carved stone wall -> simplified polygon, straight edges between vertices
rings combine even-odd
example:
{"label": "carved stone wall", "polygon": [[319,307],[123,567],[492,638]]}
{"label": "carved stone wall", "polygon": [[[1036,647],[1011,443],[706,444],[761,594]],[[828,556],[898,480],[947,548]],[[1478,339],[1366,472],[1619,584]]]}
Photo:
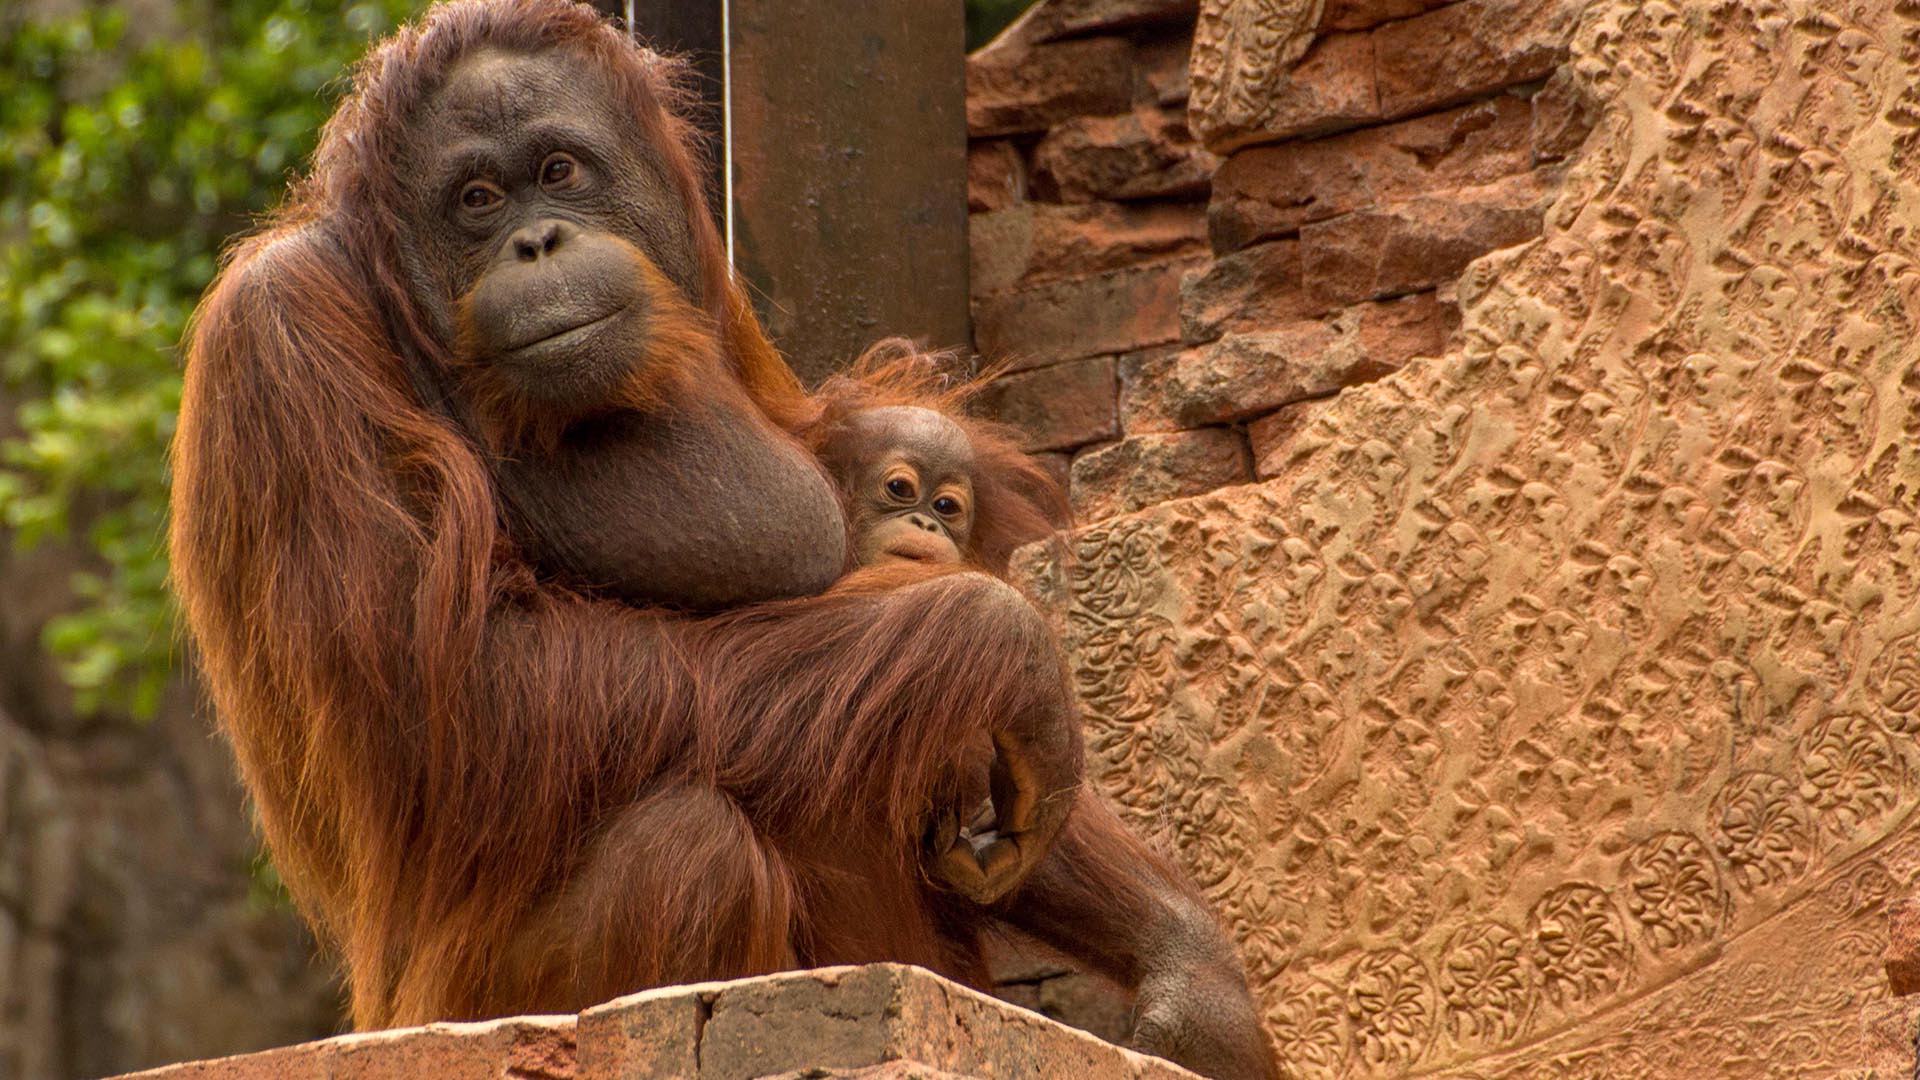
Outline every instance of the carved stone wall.
{"label": "carved stone wall", "polygon": [[[1516,61],[1508,75],[1553,79],[1598,120],[1568,151],[1540,237],[1480,259],[1456,285],[1464,325],[1445,354],[1288,412],[1262,457],[1272,478],[1085,526],[1060,565],[1034,555],[1033,587],[1057,609],[1086,707],[1094,775],[1137,827],[1176,850],[1225,915],[1254,972],[1275,1039],[1299,1076],[1751,1077],[1865,1072],[1862,1014],[1885,1007],[1884,907],[1920,882],[1920,335],[1920,5],[1908,0],[1587,1],[1534,5],[1519,33],[1564,32],[1544,71]],[[1318,128],[1281,121],[1275,95],[1326,81],[1299,75],[1328,41],[1365,37],[1364,91],[1330,129],[1391,118],[1382,27],[1328,34],[1308,49],[1262,22],[1301,4],[1208,0],[1195,56],[1195,124],[1220,151]],[[1409,17],[1496,26],[1522,5],[1466,1]],[[1442,82],[1474,61],[1474,52],[1427,75]]]}

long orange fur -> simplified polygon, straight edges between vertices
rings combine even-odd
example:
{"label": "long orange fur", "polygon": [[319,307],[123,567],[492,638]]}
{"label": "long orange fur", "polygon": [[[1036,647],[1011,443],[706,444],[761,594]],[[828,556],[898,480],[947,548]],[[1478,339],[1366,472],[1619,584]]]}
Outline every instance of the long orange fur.
{"label": "long orange fur", "polygon": [[[977,976],[970,927],[985,917],[961,912],[920,877],[917,832],[930,804],[951,797],[959,747],[1037,710],[1069,708],[1057,647],[988,577],[921,569],[860,572],[826,595],[697,619],[626,607],[538,583],[504,536],[484,449],[416,397],[402,359],[407,351],[450,373],[453,343],[435,340],[399,266],[404,128],[450,66],[477,47],[564,51],[610,74],[636,127],[667,163],[697,237],[703,266],[703,348],[716,348],[738,393],[796,438],[839,402],[918,393],[884,378],[811,399],[764,337],[730,274],[701,195],[673,63],[635,49],[589,9],[559,0],[456,0],[374,49],[324,133],[309,172],[264,230],[239,244],[194,319],[173,470],[172,566],[199,663],[279,868],[299,905],[342,957],[359,1027],[570,1008],[654,983],[738,975],[807,963],[895,958]],[[993,468],[1013,490],[1032,481],[1026,467],[996,451]]]}

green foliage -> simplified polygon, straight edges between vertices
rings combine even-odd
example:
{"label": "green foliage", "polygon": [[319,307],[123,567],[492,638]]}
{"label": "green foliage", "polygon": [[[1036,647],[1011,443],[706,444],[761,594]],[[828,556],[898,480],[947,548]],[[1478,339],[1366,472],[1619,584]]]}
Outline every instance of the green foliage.
{"label": "green foliage", "polygon": [[342,72],[370,41],[421,6],[416,0],[188,1],[180,6],[185,39],[141,41],[120,10],[96,10],[46,21],[0,14],[0,373],[18,414],[0,425],[0,523],[24,545],[81,531],[101,567],[72,583],[83,606],[48,626],[44,643],[60,661],[81,709],[119,708],[150,715],[170,667],[173,621],[164,584],[165,452],[180,398],[179,345],[191,307],[212,278],[221,242],[276,202],[343,87]]}
{"label": "green foliage", "polygon": [[1033,4],[1036,0],[966,0],[966,15],[967,49],[971,51],[985,44]]}

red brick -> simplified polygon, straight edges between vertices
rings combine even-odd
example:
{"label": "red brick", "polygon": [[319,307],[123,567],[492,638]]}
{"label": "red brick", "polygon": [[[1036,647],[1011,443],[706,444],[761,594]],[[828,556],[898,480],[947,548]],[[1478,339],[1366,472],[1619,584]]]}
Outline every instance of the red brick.
{"label": "red brick", "polygon": [[1136,43],[1136,73],[1135,104],[1146,106],[1184,106],[1190,95],[1190,62],[1192,42],[1189,36],[1175,37],[1157,37],[1149,41]]}
{"label": "red brick", "polygon": [[1188,129],[1184,109],[1151,109],[1110,116],[1086,116],[1066,121],[1051,130],[1034,151],[1033,180],[1036,193],[1061,202],[1204,196],[1219,160],[1197,145]]}
{"label": "red brick", "polygon": [[1033,452],[1029,456],[1047,472],[1059,484],[1061,492],[1067,490],[1069,485],[1072,454],[1066,451]]}
{"label": "red brick", "polygon": [[1095,38],[1036,45],[1013,41],[988,47],[970,57],[967,63],[966,109],[969,133],[974,137],[1043,131],[1054,124],[1072,117],[1125,112],[1131,105],[1133,86],[1131,45],[1119,38]]}
{"label": "red brick", "polygon": [[1051,1080],[1099,1077],[1117,1080],[1196,1080],[1192,1074],[1000,1002],[917,968],[895,963],[797,972],[719,983],[667,987],[623,998],[570,1017],[519,1017],[479,1024],[448,1024],[348,1036],[262,1054],[175,1066],[138,1075],[144,1080],[504,1080],[687,1080],[695,1075],[715,1080],[830,1078],[869,1080],[985,1080],[1016,1077]]}
{"label": "red brick", "polygon": [[1379,110],[1384,118],[1410,115],[1452,105],[1505,88],[1545,78],[1564,62],[1580,5],[1564,0],[1463,0],[1417,17],[1390,23],[1374,31]]}
{"label": "red brick", "polygon": [[[679,1080],[695,1076],[737,1080],[753,1077],[837,1077],[900,1080],[913,1076],[1030,1077],[1040,1080],[1103,1076],[1123,1080],[1191,1080],[1192,1075],[959,986],[917,968],[894,964],[874,965],[795,972],[693,988],[675,987],[612,1002],[581,1015],[583,1043],[591,1032],[592,1070],[584,1080]],[[627,1037],[624,1013],[658,1011],[666,994],[686,998],[690,989],[697,992],[705,1021],[692,1033],[643,1022]],[[674,1044],[672,1062],[659,1058],[660,1045],[647,1041],[646,1032],[664,1033]],[[887,1072],[894,1063],[916,1065],[920,1071]]]}
{"label": "red brick", "polygon": [[1253,246],[1215,260],[1204,272],[1192,276],[1182,284],[1180,299],[1181,338],[1188,343],[1205,342],[1233,330],[1265,327],[1319,313],[1309,302],[1303,287],[1300,241],[1289,238]]}
{"label": "red brick", "polygon": [[1378,119],[1381,111],[1375,77],[1375,42],[1369,34],[1335,34],[1319,39],[1305,52],[1274,94],[1271,105],[1273,117],[1267,125],[1267,134],[1276,137],[1293,137],[1337,130]]}
{"label": "red brick", "polygon": [[1882,956],[1891,992],[1898,997],[1920,993],[1920,899],[1902,899],[1889,905],[1889,943]]}
{"label": "red brick", "polygon": [[566,1077],[574,1075],[576,1062],[575,1020],[574,1016],[542,1018],[524,1017],[474,1024],[432,1024],[423,1029],[369,1033],[336,1039],[330,1064],[333,1076],[350,1076],[357,1080],[415,1080],[421,1076],[441,1080],[506,1080],[527,1075]]}
{"label": "red brick", "polygon": [[1075,456],[1070,493],[1076,520],[1084,522],[1120,515],[1173,499],[1200,494],[1227,485],[1249,482],[1253,476],[1246,441],[1240,433],[1224,427],[1203,430],[1133,436],[1109,445],[1091,448]]}
{"label": "red brick", "polygon": [[1061,450],[1113,438],[1118,434],[1116,365],[1112,357],[1098,357],[1000,376],[981,391],[973,406],[982,416],[1015,426],[1027,436],[1024,448],[1030,451]]}
{"label": "red brick", "polygon": [[251,1054],[170,1065],[122,1076],[116,1080],[331,1080],[328,1062],[331,1046],[330,1041],[309,1043]]}
{"label": "red brick", "polygon": [[1410,358],[1441,354],[1458,320],[1458,309],[1427,293],[1387,302],[1358,305],[1323,319],[1295,322],[1271,330],[1229,334],[1212,343],[1169,356],[1148,354],[1123,359],[1120,366],[1120,414],[1125,432],[1164,431],[1241,421],[1299,401],[1330,395],[1346,387],[1372,381],[1404,365]]}
{"label": "red brick", "polygon": [[133,1075],[140,1080],[324,1080],[349,1076],[356,1080],[413,1080],[422,1076],[443,1080],[505,1080],[530,1075],[562,1080],[576,1074],[575,1017],[518,1017],[478,1023],[438,1023],[420,1027],[354,1034],[250,1055],[182,1064]]}
{"label": "red brick", "polygon": [[1176,345],[1124,355],[1117,359],[1120,430],[1128,435],[1173,431],[1188,426],[1181,423],[1170,406],[1165,388],[1181,358],[1189,352]]}
{"label": "red brick", "polygon": [[1346,31],[1367,29],[1389,21],[1412,17],[1456,1],[1454,0],[1326,0],[1319,26],[1322,31]]}
{"label": "red brick", "polygon": [[1083,275],[1133,266],[1174,256],[1201,256],[1207,251],[1205,217],[1201,204],[1129,204],[1095,203],[1076,205],[1032,204],[970,218],[971,283],[975,293],[993,293],[1026,281]]}
{"label": "red brick", "polygon": [[1010,140],[974,140],[968,148],[968,193],[969,211],[973,213],[997,210],[1025,202],[1027,190],[1027,170],[1024,158],[1017,146]]}
{"label": "red brick", "polygon": [[1314,399],[1293,404],[1249,423],[1247,429],[1256,480],[1264,481],[1285,475],[1296,463],[1325,445],[1328,440],[1315,434],[1314,423],[1332,399]]}
{"label": "red brick", "polygon": [[1117,354],[1174,341],[1179,337],[1181,278],[1198,263],[1193,260],[1176,260],[1087,276],[1023,285],[998,294],[976,295],[973,306],[976,350],[990,361],[1008,363],[1014,370],[1083,357]]}
{"label": "red brick", "polygon": [[725,983],[708,983],[655,988],[620,998],[581,1012],[578,1022],[580,1080],[675,1080],[698,1075],[700,1035],[715,1000]]}
{"label": "red brick", "polygon": [[1404,200],[1415,195],[1486,183],[1529,170],[1532,158],[1532,111],[1525,98],[1504,95],[1440,113],[1318,140],[1251,147],[1232,156],[1215,175],[1209,214],[1214,250],[1228,253],[1260,240],[1294,233],[1304,224],[1361,208]]}
{"label": "red brick", "polygon": [[1302,228],[1300,236],[1302,279],[1311,304],[1323,310],[1365,300],[1429,289],[1454,279],[1474,259],[1493,250],[1522,243],[1539,236],[1551,191],[1539,175],[1526,174],[1485,186],[1411,200],[1393,206],[1364,209]]}

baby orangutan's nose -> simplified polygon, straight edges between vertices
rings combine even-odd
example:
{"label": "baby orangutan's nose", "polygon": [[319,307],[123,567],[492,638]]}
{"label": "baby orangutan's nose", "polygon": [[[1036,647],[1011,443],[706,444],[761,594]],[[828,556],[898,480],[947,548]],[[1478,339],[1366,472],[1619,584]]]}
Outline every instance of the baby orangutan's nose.
{"label": "baby orangutan's nose", "polygon": [[938,533],[942,531],[940,526],[936,522],[922,514],[915,513],[909,516],[910,523],[923,530],[929,532]]}

